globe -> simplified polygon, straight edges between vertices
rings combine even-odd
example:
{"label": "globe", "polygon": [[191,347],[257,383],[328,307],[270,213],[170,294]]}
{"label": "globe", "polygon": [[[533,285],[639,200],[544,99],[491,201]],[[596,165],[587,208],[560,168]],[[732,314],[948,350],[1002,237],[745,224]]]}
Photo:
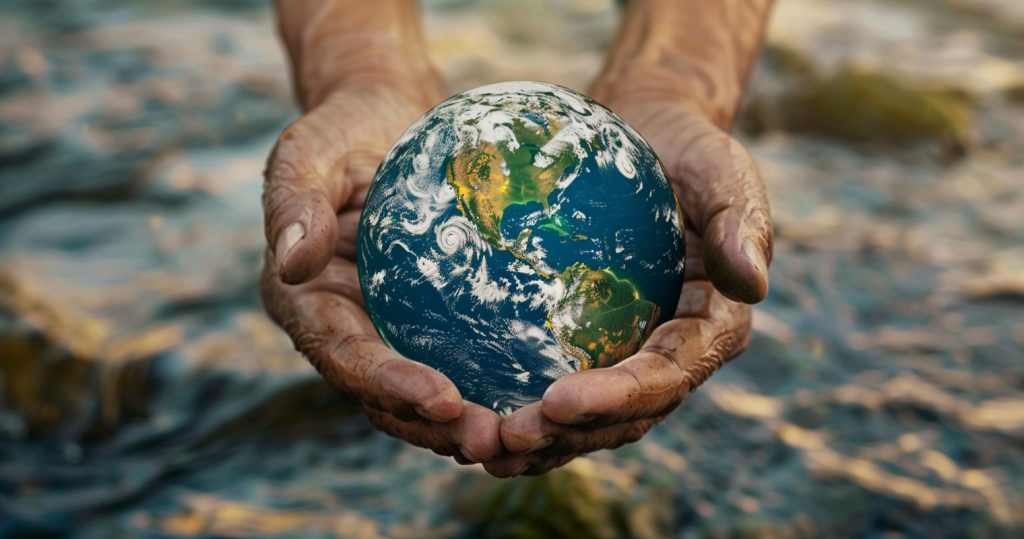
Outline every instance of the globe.
{"label": "globe", "polygon": [[563,375],[585,369],[609,366],[634,354],[658,324],[672,318],[683,285],[684,251],[683,216],[663,167],[647,143],[618,116],[583,95],[562,87],[537,82],[508,82],[476,88],[446,100],[418,119],[390,149],[370,186],[360,222],[357,256],[359,276],[367,310],[383,341],[403,356],[433,367],[451,379],[465,399],[506,414],[541,398],[548,385]]}

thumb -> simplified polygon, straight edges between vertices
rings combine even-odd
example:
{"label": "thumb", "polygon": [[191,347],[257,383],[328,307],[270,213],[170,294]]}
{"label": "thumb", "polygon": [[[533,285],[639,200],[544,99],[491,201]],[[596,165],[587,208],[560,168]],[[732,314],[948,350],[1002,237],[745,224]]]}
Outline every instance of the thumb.
{"label": "thumb", "polygon": [[263,199],[266,238],[276,262],[278,275],[285,284],[296,284],[308,281],[320,273],[332,258],[338,237],[337,212],[349,197],[351,189],[343,174],[343,152],[339,137],[329,122],[320,119],[313,113],[295,122],[284,130],[270,155],[265,175]]}
{"label": "thumb", "polygon": [[691,114],[684,119],[675,147],[683,149],[674,155],[666,155],[666,167],[676,186],[684,212],[703,239],[702,257],[708,278],[721,293],[732,300],[752,304],[764,300],[768,290],[768,267],[773,257],[773,232],[766,190],[754,161],[742,145],[702,116]]}

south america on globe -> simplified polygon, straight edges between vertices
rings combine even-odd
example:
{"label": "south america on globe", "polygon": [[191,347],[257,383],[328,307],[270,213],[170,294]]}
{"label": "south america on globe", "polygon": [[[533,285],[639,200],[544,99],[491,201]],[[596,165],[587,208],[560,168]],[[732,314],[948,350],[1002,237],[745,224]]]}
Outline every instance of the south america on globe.
{"label": "south america on globe", "polygon": [[560,376],[584,369],[610,366],[634,354],[656,326],[673,317],[683,282],[685,242],[683,216],[663,168],[648,144],[618,116],[579,93],[554,85],[532,82],[508,82],[477,88],[445,100],[414,123],[387,153],[370,187],[359,226],[357,262],[366,309],[385,343],[404,356],[435,368],[452,380],[464,398],[505,414],[540,399],[547,387]]}

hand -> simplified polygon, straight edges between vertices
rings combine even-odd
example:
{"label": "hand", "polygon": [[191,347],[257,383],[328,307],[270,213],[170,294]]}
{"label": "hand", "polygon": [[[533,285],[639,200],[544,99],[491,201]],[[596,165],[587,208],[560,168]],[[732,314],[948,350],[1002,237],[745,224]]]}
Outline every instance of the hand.
{"label": "hand", "polygon": [[362,206],[373,174],[391,145],[425,111],[444,97],[439,80],[435,75],[399,83],[401,77],[380,77],[374,86],[329,91],[313,110],[283,131],[268,161],[263,202],[268,245],[262,277],[262,297],[269,315],[288,332],[297,347],[331,386],[361,405],[373,425],[382,431],[465,464],[486,462],[491,472],[502,477],[516,473],[498,458],[505,454],[499,436],[500,418],[495,412],[463,400],[453,383],[438,371],[400,356],[382,342],[365,310],[355,262],[357,232]]}
{"label": "hand", "polygon": [[748,343],[751,320],[750,304],[763,300],[768,290],[768,267],[772,256],[772,230],[765,189],[750,155],[689,99],[659,99],[654,94],[597,84],[590,95],[622,117],[649,142],[665,166],[686,218],[686,279],[674,319],[658,327],[637,354],[612,367],[573,373],[553,382],[540,401],[514,412],[501,424],[501,436],[506,449],[528,466],[525,474],[541,474],[568,461],[578,455],[637,441],[655,424],[681,404],[688,393],[700,385],[726,361],[740,354]]}

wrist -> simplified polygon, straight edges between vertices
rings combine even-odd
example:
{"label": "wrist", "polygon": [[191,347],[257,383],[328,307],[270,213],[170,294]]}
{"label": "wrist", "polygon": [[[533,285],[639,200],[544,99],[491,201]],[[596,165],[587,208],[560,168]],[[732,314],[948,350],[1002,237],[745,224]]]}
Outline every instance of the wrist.
{"label": "wrist", "polygon": [[729,128],[743,95],[749,73],[757,54],[772,0],[630,0],[626,3],[622,25],[607,62],[592,88],[595,99],[613,102],[624,100],[681,104],[695,108],[724,130]]}
{"label": "wrist", "polygon": [[724,84],[709,81],[706,77],[680,73],[661,68],[637,65],[619,69],[602,71],[588,89],[591,98],[614,109],[624,104],[665,105],[687,108],[704,117],[725,131],[729,129],[741,98],[741,92],[729,90]]}
{"label": "wrist", "polygon": [[327,96],[339,90],[386,87],[390,90],[401,90],[418,99],[433,99],[444,94],[440,79],[427,58],[420,26],[416,0],[307,0],[280,0],[278,13],[281,33],[292,61],[294,85],[302,105],[309,110],[322,103]]}
{"label": "wrist", "polygon": [[323,60],[316,60],[317,56],[311,57],[301,73],[304,83],[295,84],[305,109],[310,111],[326,100],[330,95],[340,91],[387,91],[400,94],[407,99],[426,109],[436,104],[444,95],[444,86],[439,76],[426,59],[411,55],[406,56],[401,52],[381,46],[366,49],[355,57],[340,56],[325,56]]}

